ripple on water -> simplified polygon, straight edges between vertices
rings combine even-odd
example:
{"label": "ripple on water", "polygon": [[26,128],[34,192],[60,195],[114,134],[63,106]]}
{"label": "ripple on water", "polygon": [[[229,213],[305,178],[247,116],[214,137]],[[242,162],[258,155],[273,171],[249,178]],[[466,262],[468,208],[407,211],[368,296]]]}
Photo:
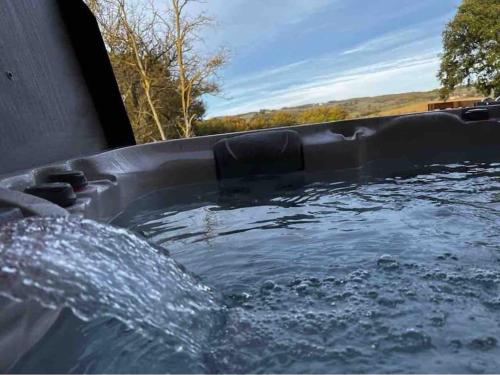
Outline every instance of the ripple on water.
{"label": "ripple on water", "polygon": [[[153,341],[147,343],[115,327],[112,335],[104,335],[110,321],[96,321],[86,326],[94,340],[119,351],[102,351],[105,358],[121,353],[121,363],[110,362],[107,371],[121,369],[166,372],[305,372],[312,373],[349,372],[424,372],[499,372],[500,304],[499,238],[500,166],[466,163],[462,165],[434,166],[400,177],[349,182],[337,181],[314,183],[291,190],[276,190],[273,184],[262,186],[256,193],[249,188],[227,193],[198,186],[163,191],[142,200],[116,221],[121,225],[128,227],[169,249],[173,257],[221,293],[222,318],[205,330],[213,309],[220,309],[213,294],[185,272],[178,274],[170,259],[154,263],[147,254],[145,262],[136,247],[146,246],[148,254],[152,251],[148,245],[128,237],[123,249],[111,245],[111,253],[90,240],[105,255],[92,271],[100,281],[109,269],[106,265],[103,273],[95,271],[108,261],[115,266],[110,288],[123,281],[134,298],[131,313],[154,317],[154,327],[165,326],[186,335],[184,321],[170,315],[170,290],[190,307],[189,298],[196,300],[192,321],[200,355],[193,357],[191,367],[181,361],[160,361],[180,345],[163,350]],[[98,304],[89,294],[90,302],[71,295],[82,306],[103,308],[120,296],[110,292]],[[79,282],[88,270],[71,263],[69,268]],[[130,263],[125,273],[135,275],[130,281],[117,273],[123,263]],[[199,291],[186,299],[176,283],[188,285],[188,292]],[[138,362],[130,353],[139,353],[149,361]],[[65,275],[63,263],[51,267]],[[114,251],[119,253],[120,262],[112,260]],[[168,317],[182,325],[171,327]],[[76,258],[82,260],[84,254],[76,250]],[[87,232],[96,230],[93,224],[88,224]],[[56,253],[65,245],[56,245]],[[58,286],[58,279],[48,276]],[[16,269],[18,264],[5,264]],[[154,258],[160,257],[156,248]]]}

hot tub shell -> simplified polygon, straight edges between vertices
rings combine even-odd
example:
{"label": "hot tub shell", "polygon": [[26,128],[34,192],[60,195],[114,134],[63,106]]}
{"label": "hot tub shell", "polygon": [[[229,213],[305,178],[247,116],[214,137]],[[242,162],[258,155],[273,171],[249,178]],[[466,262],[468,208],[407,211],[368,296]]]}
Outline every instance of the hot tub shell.
{"label": "hot tub shell", "polygon": [[[397,163],[401,169],[420,163],[442,163],[461,162],[478,158],[485,161],[500,161],[500,105],[385,117],[379,117],[269,129],[250,132],[217,135],[136,145],[95,20],[80,1],[54,0],[15,0],[7,3],[6,11],[0,14],[0,30],[12,52],[8,57],[12,67],[8,78],[10,86],[0,92],[0,112],[6,125],[0,130],[2,151],[0,167],[0,222],[33,215],[78,215],[107,223],[135,200],[153,191],[181,185],[214,182],[261,173],[301,173],[375,170],[388,161]],[[8,369],[43,336],[57,318],[61,311],[42,308],[31,301],[14,302],[2,297],[0,317],[0,369]],[[83,171],[89,184],[77,192],[75,204],[63,208],[47,200],[24,193],[25,188],[43,183],[56,171]],[[21,28],[16,32],[27,34],[23,45],[7,30],[11,28]],[[35,48],[39,35],[45,36],[47,55]],[[46,76],[34,78],[42,66]],[[25,24],[11,21],[24,16]],[[44,88],[34,92],[36,86]]]}

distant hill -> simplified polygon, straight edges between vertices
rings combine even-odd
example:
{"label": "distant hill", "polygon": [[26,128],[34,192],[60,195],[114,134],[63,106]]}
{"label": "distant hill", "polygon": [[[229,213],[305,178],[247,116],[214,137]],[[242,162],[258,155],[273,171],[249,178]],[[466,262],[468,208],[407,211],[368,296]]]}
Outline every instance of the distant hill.
{"label": "distant hill", "polygon": [[[238,115],[236,116],[247,120],[260,113],[272,113],[276,111],[282,111],[295,113],[304,111],[313,107],[319,107],[340,106],[346,110],[349,118],[369,117],[378,116],[403,114],[404,113],[427,111],[427,103],[440,100],[439,89],[429,91],[421,92],[414,92],[367,97],[362,97],[343,100],[335,100],[324,103],[310,104],[293,107],[287,107],[277,110],[268,110],[264,109],[258,112],[252,112]],[[471,98],[478,99],[482,96],[473,88],[462,87],[456,90],[449,100]]]}
{"label": "distant hill", "polygon": [[[368,97],[364,97],[341,100],[318,104],[313,104],[284,108],[277,110],[264,110],[233,116],[226,116],[213,118],[195,123],[195,134],[200,135],[216,134],[294,125],[336,121],[355,118],[394,115],[416,112],[427,112],[427,103],[440,100],[439,89],[425,92],[415,92]],[[473,89],[463,87],[456,90],[449,100],[466,99],[479,99],[481,95]]]}

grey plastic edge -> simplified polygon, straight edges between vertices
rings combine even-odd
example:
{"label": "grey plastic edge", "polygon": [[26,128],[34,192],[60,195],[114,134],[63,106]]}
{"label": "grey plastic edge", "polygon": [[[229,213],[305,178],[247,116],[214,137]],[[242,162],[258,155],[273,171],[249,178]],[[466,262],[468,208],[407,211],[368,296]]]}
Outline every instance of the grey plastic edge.
{"label": "grey plastic edge", "polygon": [[[63,214],[70,213],[102,221],[108,221],[124,209],[134,200],[155,190],[182,185],[217,181],[217,176],[213,148],[216,142],[224,138],[240,136],[242,132],[159,142],[116,149],[86,157],[73,159],[7,175],[0,176],[0,206],[17,206],[29,215]],[[490,120],[466,123],[460,119],[462,109],[397,116],[379,117],[259,130],[261,134],[278,131],[285,129],[297,132],[300,136],[302,144],[305,171],[309,172],[357,168],[367,163],[373,157],[365,153],[373,151],[365,144],[392,124],[412,119],[431,123],[445,117],[465,125],[462,127],[472,134],[482,126],[500,125],[500,106],[490,106]],[[82,170],[89,181],[89,186],[77,194],[78,198],[76,204],[64,210],[45,201],[37,199],[20,192],[26,187],[44,181],[44,177],[51,172],[62,170]],[[500,139],[494,139],[495,144],[500,145]]]}

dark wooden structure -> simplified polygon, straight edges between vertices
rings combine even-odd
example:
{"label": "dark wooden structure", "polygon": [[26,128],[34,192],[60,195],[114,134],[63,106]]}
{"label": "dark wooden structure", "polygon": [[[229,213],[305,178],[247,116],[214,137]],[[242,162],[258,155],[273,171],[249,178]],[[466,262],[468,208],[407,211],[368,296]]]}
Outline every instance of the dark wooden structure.
{"label": "dark wooden structure", "polygon": [[445,101],[436,102],[432,102],[428,103],[428,111],[441,110],[446,109],[461,108],[474,106],[476,102],[480,101],[480,98],[475,98],[471,99],[465,99]]}

